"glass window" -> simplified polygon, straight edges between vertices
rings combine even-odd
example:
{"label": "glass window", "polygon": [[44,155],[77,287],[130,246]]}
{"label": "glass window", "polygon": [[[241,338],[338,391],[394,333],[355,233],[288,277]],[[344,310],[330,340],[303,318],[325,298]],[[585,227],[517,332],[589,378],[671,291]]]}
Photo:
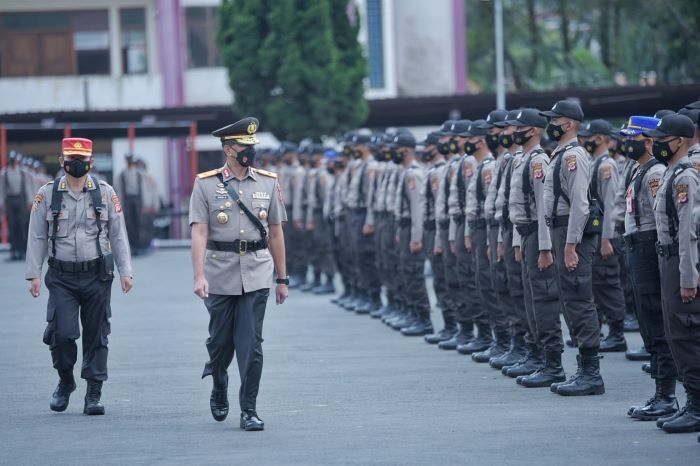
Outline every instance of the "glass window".
{"label": "glass window", "polygon": [[121,60],[122,58],[122,69],[125,74],[131,74],[146,73],[148,68],[146,38],[145,15],[145,8],[120,9]]}
{"label": "glass window", "polygon": [[382,33],[383,29],[382,20],[382,4],[381,0],[367,0],[367,19],[369,66],[369,79],[370,87],[375,88],[384,88],[384,83],[383,40]]}
{"label": "glass window", "polygon": [[210,67],[219,66],[220,62],[216,39],[218,19],[216,7],[187,7],[185,10],[186,21],[188,61],[188,68]]}

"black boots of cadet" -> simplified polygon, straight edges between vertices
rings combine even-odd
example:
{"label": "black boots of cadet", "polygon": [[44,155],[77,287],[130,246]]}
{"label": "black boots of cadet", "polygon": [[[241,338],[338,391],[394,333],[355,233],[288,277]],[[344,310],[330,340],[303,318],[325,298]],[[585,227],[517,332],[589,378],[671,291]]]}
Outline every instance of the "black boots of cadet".
{"label": "black boots of cadet", "polygon": [[559,383],[551,385],[550,390],[560,395],[567,396],[601,395],[605,393],[605,389],[603,380],[600,374],[600,358],[597,348],[580,348],[577,358],[579,367],[575,376],[565,382],[560,384]]}
{"label": "black boots of cadet", "polygon": [[103,381],[88,380],[84,406],[84,414],[89,415],[105,415],[105,409],[103,405],[100,401],[101,396],[101,392]]}
{"label": "black boots of cadet", "polygon": [[458,328],[457,323],[455,319],[450,317],[445,317],[445,326],[440,332],[427,335],[425,335],[424,339],[427,343],[432,344],[438,344],[442,342],[447,341],[454,337],[458,333]]}
{"label": "black boots of cadet", "polygon": [[644,421],[655,421],[662,417],[673,415],[678,411],[678,404],[675,395],[676,379],[655,379],[656,390],[654,395],[648,400],[645,406],[631,407],[628,412],[628,415],[633,418]]}
{"label": "black boots of cadet", "polygon": [[549,351],[545,353],[544,366],[530,375],[524,376],[520,379],[519,383],[524,387],[535,388],[550,387],[552,384],[562,382],[566,380],[565,373],[562,364],[562,355],[561,351]]}
{"label": "black boots of cadet", "polygon": [[68,406],[71,393],[76,390],[76,385],[75,380],[72,374],[68,374],[60,377],[59,383],[52,395],[50,403],[50,410],[57,412],[62,412],[66,410]]}
{"label": "black boots of cadet", "polygon": [[684,407],[672,415],[657,419],[657,426],[668,433],[679,433],[700,432],[700,396],[686,391],[687,395],[687,401]]}
{"label": "black boots of cadet", "polygon": [[607,337],[601,339],[599,351],[602,352],[624,352],[627,350],[627,346],[624,334],[624,321],[618,321],[614,322],[609,322],[609,332]]}

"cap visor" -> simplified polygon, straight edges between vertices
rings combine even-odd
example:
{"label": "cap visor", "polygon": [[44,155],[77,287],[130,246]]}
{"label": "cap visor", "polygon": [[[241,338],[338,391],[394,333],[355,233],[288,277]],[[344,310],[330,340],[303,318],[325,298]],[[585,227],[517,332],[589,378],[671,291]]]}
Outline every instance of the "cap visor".
{"label": "cap visor", "polygon": [[543,111],[539,113],[541,114],[539,115],[552,118],[555,117],[562,116],[561,114],[551,111]]}
{"label": "cap visor", "polygon": [[585,130],[580,130],[582,131],[579,131],[577,136],[580,137],[589,137],[593,135],[593,133],[589,131]]}
{"label": "cap visor", "polygon": [[642,133],[645,137],[654,138],[668,136],[670,135],[666,133],[656,129],[652,130],[649,130]]}

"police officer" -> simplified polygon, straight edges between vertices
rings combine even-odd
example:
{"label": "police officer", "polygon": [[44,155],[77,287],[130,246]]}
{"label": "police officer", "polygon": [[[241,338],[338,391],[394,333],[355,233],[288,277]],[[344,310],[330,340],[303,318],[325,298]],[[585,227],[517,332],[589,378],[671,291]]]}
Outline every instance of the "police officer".
{"label": "police officer", "polygon": [[[283,195],[283,201],[287,212],[294,212],[296,198],[295,194],[301,190],[301,185],[305,173],[304,168],[299,161],[299,150],[297,146],[290,142],[284,142],[280,145],[279,154],[283,163],[279,176],[279,182],[281,186]],[[306,282],[306,269],[305,260],[302,248],[291,248],[289,252],[289,260],[290,288],[295,288],[300,286]],[[298,224],[296,229],[292,222],[284,223],[285,242],[288,244],[301,244],[303,241],[303,232]]]}
{"label": "police officer", "polygon": [[331,165],[333,169],[333,187],[329,200],[333,218],[334,252],[336,262],[343,284],[343,293],[338,297],[330,301],[342,307],[356,298],[356,286],[354,270],[352,263],[348,256],[351,250],[351,245],[349,233],[349,223],[345,201],[349,178],[349,171],[347,167],[350,157],[346,150],[341,150]]}
{"label": "police officer", "polygon": [[129,241],[133,253],[136,257],[141,254],[141,243],[142,219],[145,191],[146,191],[143,174],[139,168],[134,154],[128,153],[126,156],[127,168],[122,171],[117,180],[116,185],[116,190],[124,200],[125,218]]}
{"label": "police officer", "polygon": [[595,119],[578,132],[578,136],[584,140],[584,148],[592,157],[592,170],[590,192],[603,214],[602,229],[598,246],[593,262],[593,283],[594,297],[601,325],[604,317],[608,320],[609,335],[600,341],[600,352],[624,352],[628,348],[624,336],[625,298],[620,279],[620,271],[621,239],[615,229],[615,204],[619,181],[619,175],[616,162],[610,157],[609,152],[613,142],[611,136],[613,129],[608,121],[601,119]]}
{"label": "police officer", "polygon": [[697,297],[698,283],[698,257],[697,242],[698,220],[694,215],[694,210],[700,201],[699,188],[700,177],[688,159],[689,140],[694,137],[694,124],[686,115],[671,114],[663,117],[655,129],[644,131],[644,136],[653,138],[652,152],[655,158],[667,166],[657,193],[654,208],[658,237],[657,250],[660,266],[662,307],[667,340],[681,380],[687,393],[687,402],[685,407],[673,415],[659,419],[656,424],[668,433],[700,431],[700,301]]}
{"label": "police officer", "polygon": [[23,260],[26,248],[26,234],[27,216],[32,200],[31,180],[27,172],[22,169],[21,164],[23,158],[21,154],[13,151],[9,153],[9,165],[0,170],[0,212],[6,213],[11,256],[8,261]]}
{"label": "police officer", "polygon": [[158,188],[158,184],[154,176],[149,173],[147,164],[144,159],[138,158],[136,162],[139,170],[143,178],[144,193],[143,204],[143,218],[141,234],[141,240],[140,247],[143,252],[148,252],[151,248],[151,244],[154,234],[154,223],[157,215],[161,207],[161,201]]}
{"label": "police officer", "polygon": [[403,132],[396,136],[393,143],[402,168],[395,196],[395,219],[397,226],[397,234],[396,238],[399,251],[399,274],[401,278],[406,305],[410,312],[410,316],[397,325],[404,336],[421,336],[434,333],[430,317],[430,305],[424,277],[425,249],[423,244],[424,204],[421,198],[421,187],[425,181],[424,173],[415,160],[416,139],[411,133]]}
{"label": "police officer", "polygon": [[577,103],[570,101],[559,101],[549,110],[541,113],[550,119],[546,131],[551,140],[558,141],[545,179],[544,204],[551,232],[560,296],[579,347],[579,371],[570,379],[554,388],[559,395],[580,395],[603,394],[605,389],[599,368],[599,323],[592,292],[592,262],[597,242],[597,230],[600,225],[600,218],[591,218],[588,195],[591,166],[590,156],[583,148],[578,146],[576,136],[583,118],[583,112]]}
{"label": "police officer", "polygon": [[45,279],[49,294],[47,313],[47,325],[43,340],[50,348],[54,367],[61,378],[49,405],[53,411],[62,412],[67,408],[71,394],[76,388],[73,372],[77,357],[76,339],[80,337],[82,324],[82,362],[81,377],[88,381],[83,412],[88,415],[101,415],[106,412],[100,400],[103,381],[107,380],[108,336],[110,332],[111,307],[110,303],[114,264],[118,267],[122,291],[126,294],[132,287],[132,271],[129,248],[121,203],[113,188],[103,181],[98,181],[88,174],[93,164],[91,139],[67,138],[62,141],[62,154],[58,161],[67,174],[41,187],[33,200],[30,220],[25,278],[31,281],[30,292],[35,298],[40,295],[42,266],[47,255],[49,267]]}
{"label": "police officer", "polygon": [[215,420],[222,421],[227,417],[229,405],[227,397],[228,379],[227,370],[236,352],[241,382],[239,400],[241,412],[240,427],[247,431],[264,430],[264,424],[256,412],[256,401],[263,364],[262,341],[262,326],[274,268],[277,273],[276,302],[282,305],[288,294],[285,261],[285,244],[281,223],[287,220],[281,189],[276,174],[252,168],[256,153],[258,119],[249,117],[212,132],[213,136],[220,138],[227,163],[221,168],[200,174],[196,177],[190,204],[190,224],[192,228],[192,259],[195,279],[194,292],[203,299],[210,316],[209,335],[206,344],[211,359],[206,363],[202,378],[211,374],[214,380],[210,401],[211,412]]}
{"label": "police officer", "polygon": [[678,111],[679,113],[688,117],[694,122],[695,129],[694,135],[689,142],[688,156],[691,163],[696,170],[696,171],[700,170],[700,108],[684,108]]}

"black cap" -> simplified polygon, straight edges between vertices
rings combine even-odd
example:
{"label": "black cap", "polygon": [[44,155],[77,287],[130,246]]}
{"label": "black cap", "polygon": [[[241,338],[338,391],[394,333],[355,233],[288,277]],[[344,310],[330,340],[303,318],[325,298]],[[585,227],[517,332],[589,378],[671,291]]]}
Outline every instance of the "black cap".
{"label": "black cap", "polygon": [[507,121],[507,125],[519,127],[529,126],[541,128],[545,128],[547,125],[547,119],[543,116],[541,114],[540,110],[535,108],[526,108],[516,111],[515,117]]}
{"label": "black cap", "polygon": [[561,100],[554,105],[551,110],[541,112],[541,115],[552,118],[557,117],[565,117],[580,121],[584,120],[584,114],[580,105],[576,102],[569,100]]}
{"label": "black cap", "polygon": [[131,153],[132,152],[128,152],[125,154],[125,158],[128,163],[133,163],[135,160],[135,154]]}
{"label": "black cap", "polygon": [[484,120],[476,120],[471,123],[466,131],[460,134],[460,136],[471,137],[481,136],[485,136],[489,134],[490,125]]}
{"label": "black cap", "polygon": [[398,148],[405,147],[412,148],[416,148],[416,140],[412,133],[408,132],[401,132],[396,135],[393,141],[393,145]]}
{"label": "black cap", "polygon": [[375,149],[382,145],[384,140],[385,134],[383,133],[373,133],[371,137],[370,146]]}
{"label": "black cap", "polygon": [[371,142],[371,138],[372,134],[363,132],[359,132],[354,134],[352,140],[352,144],[359,145],[369,144]]}
{"label": "black cap", "polygon": [[654,130],[645,131],[643,135],[647,137],[654,138],[669,136],[675,136],[689,138],[693,138],[695,131],[695,127],[691,119],[684,115],[676,114],[672,114],[663,117]]}
{"label": "black cap", "polygon": [[352,142],[352,139],[355,133],[354,131],[349,131],[343,135],[342,141],[346,144],[348,144]]}
{"label": "black cap", "polygon": [[695,101],[685,106],[686,109],[700,109],[700,100]]}
{"label": "black cap", "polygon": [[519,110],[512,110],[507,113],[506,118],[502,121],[495,124],[495,126],[500,128],[504,128],[507,126],[511,126],[513,125],[509,122],[515,119],[516,119],[517,115],[519,112]]}
{"label": "black cap", "polygon": [[501,127],[501,125],[507,118],[508,114],[508,110],[497,109],[490,112],[485,120],[486,126],[489,129],[497,126]]}
{"label": "black cap", "polygon": [[471,120],[455,120],[451,128],[449,135],[460,136],[468,130],[470,124],[472,123]]}
{"label": "black cap", "polygon": [[604,135],[608,136],[612,135],[613,131],[613,127],[607,120],[601,119],[595,119],[590,122],[583,128],[578,132],[578,137],[589,137],[595,135]]}
{"label": "black cap", "polygon": [[684,115],[690,118],[696,126],[696,127],[700,127],[700,107],[696,108],[686,108],[688,107],[681,109],[678,113],[682,115]]}
{"label": "black cap", "polygon": [[658,110],[653,116],[655,117],[653,118],[661,119],[666,116],[677,113],[672,110],[666,109],[661,109],[663,110]]}
{"label": "black cap", "polygon": [[443,136],[453,135],[455,134],[451,132],[452,125],[453,126],[456,121],[457,120],[446,120],[441,126],[440,130],[436,131],[438,132],[440,137]]}
{"label": "black cap", "polygon": [[253,145],[259,143],[256,134],[259,127],[259,121],[253,117],[248,117],[234,123],[211,132],[212,136],[219,137],[222,142],[227,141],[231,141],[239,144],[248,145]]}
{"label": "black cap", "polygon": [[434,145],[438,144],[442,133],[441,131],[434,131],[429,133],[428,133],[424,141],[421,142],[421,144],[426,146],[430,145]]}

